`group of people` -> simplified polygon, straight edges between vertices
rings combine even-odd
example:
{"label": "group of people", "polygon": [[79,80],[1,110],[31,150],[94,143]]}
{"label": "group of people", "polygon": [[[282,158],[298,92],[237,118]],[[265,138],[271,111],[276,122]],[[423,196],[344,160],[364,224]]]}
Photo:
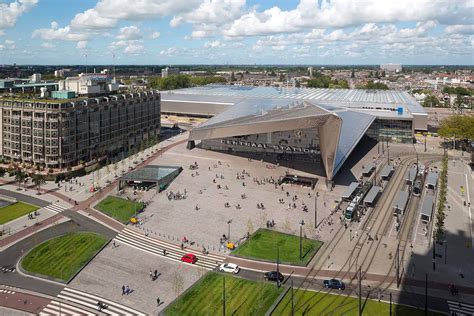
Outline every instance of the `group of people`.
{"label": "group of people", "polygon": [[457,288],[454,284],[450,284],[449,283],[448,288],[452,296],[455,296],[459,294],[459,292]]}
{"label": "group of people", "polygon": [[180,193],[179,190],[177,193],[173,193],[171,190],[168,194],[167,192],[167,197],[169,201],[174,200],[179,200],[186,199],[186,189],[184,193]]}
{"label": "group of people", "polygon": [[35,211],[33,213],[29,213],[28,215],[28,219],[31,220],[35,218],[35,216],[38,216],[39,214],[39,212]]}
{"label": "group of people", "polygon": [[150,270],[149,275],[151,280],[154,281],[159,277],[160,273],[157,273],[159,272],[155,269],[154,271]]}
{"label": "group of people", "polygon": [[122,285],[122,295],[128,295],[132,293],[134,291],[127,285]]}
{"label": "group of people", "polygon": [[267,220],[266,225],[267,228],[273,228],[275,226],[275,222],[272,218],[271,222],[270,220]]}

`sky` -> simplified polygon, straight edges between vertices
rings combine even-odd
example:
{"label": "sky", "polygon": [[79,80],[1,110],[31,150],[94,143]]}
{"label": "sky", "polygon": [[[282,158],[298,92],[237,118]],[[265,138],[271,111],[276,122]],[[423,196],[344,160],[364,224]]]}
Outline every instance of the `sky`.
{"label": "sky", "polygon": [[392,63],[413,64],[441,64],[474,65],[474,0],[244,0],[0,0],[0,64],[128,64],[165,65],[194,64],[368,64]]}

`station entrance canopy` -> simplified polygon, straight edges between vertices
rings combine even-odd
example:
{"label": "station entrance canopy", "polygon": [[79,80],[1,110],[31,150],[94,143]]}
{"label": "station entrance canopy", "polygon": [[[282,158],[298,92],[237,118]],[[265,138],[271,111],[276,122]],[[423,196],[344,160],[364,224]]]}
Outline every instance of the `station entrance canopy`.
{"label": "station entrance canopy", "polygon": [[[321,156],[327,178],[331,181],[377,116],[351,109],[318,104],[308,101],[281,99],[247,99],[237,103],[199,126],[191,130],[188,141],[192,142],[199,140],[216,140],[249,135],[264,134],[286,131],[292,131],[296,138],[301,130],[316,130],[318,137],[318,152]],[[269,150],[281,150],[289,152],[311,153],[311,149],[292,146],[281,146],[277,149],[274,144]],[[264,141],[259,142],[248,142],[250,147],[261,148],[268,146]]]}
{"label": "station entrance canopy", "polygon": [[147,188],[156,186],[158,190],[162,190],[166,188],[179,174],[183,170],[182,167],[174,166],[168,166],[148,165],[141,168],[133,171],[119,178],[119,185],[118,189],[120,190],[127,185],[145,187]]}

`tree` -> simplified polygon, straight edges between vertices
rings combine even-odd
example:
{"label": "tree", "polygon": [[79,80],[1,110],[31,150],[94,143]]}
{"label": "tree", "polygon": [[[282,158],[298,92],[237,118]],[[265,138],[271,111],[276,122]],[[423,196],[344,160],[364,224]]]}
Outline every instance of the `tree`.
{"label": "tree", "polygon": [[22,189],[20,187],[21,183],[23,183],[26,178],[26,174],[19,169],[18,169],[15,174],[15,180],[18,184],[18,190]]}
{"label": "tree", "polygon": [[4,168],[0,168],[0,177],[2,177],[6,174],[6,170]]}
{"label": "tree", "polygon": [[440,127],[437,133],[442,137],[451,138],[455,137],[457,139],[474,139],[474,115],[454,115],[450,116],[441,122]]}
{"label": "tree", "polygon": [[37,188],[38,194],[40,193],[40,189],[41,185],[45,183],[45,179],[43,175],[38,173],[33,175],[33,179],[32,179]]}
{"label": "tree", "polygon": [[231,73],[231,79],[230,77],[231,82],[232,82],[236,81],[235,75],[233,71]]}
{"label": "tree", "polygon": [[437,97],[432,95],[427,95],[424,100],[423,102],[423,106],[426,107],[439,106],[440,103]]}
{"label": "tree", "polygon": [[387,85],[381,82],[368,81],[366,85],[359,86],[356,88],[360,89],[377,90],[388,90],[389,88]]}

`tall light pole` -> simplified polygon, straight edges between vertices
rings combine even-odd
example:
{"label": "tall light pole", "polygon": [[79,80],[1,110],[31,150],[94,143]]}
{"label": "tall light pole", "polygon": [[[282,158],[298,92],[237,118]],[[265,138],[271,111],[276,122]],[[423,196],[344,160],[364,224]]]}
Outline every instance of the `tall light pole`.
{"label": "tall light pole", "polygon": [[231,219],[227,221],[228,227],[228,239],[230,242],[230,226],[232,222],[232,219]]}
{"label": "tall light pole", "polygon": [[305,223],[304,220],[301,220],[299,224],[300,224],[300,235],[299,252],[299,258],[301,262],[302,259],[302,229]]}
{"label": "tall light pole", "polygon": [[279,246],[277,246],[277,286],[279,289],[280,285],[280,281],[279,274],[280,276],[279,269]]}
{"label": "tall light pole", "polygon": [[424,152],[427,152],[427,145],[426,141],[427,137],[427,133],[424,133],[424,140],[425,138],[424,145]]}
{"label": "tall light pole", "polygon": [[316,229],[318,225],[317,224],[317,193],[315,193],[315,203],[314,218],[314,226]]}

